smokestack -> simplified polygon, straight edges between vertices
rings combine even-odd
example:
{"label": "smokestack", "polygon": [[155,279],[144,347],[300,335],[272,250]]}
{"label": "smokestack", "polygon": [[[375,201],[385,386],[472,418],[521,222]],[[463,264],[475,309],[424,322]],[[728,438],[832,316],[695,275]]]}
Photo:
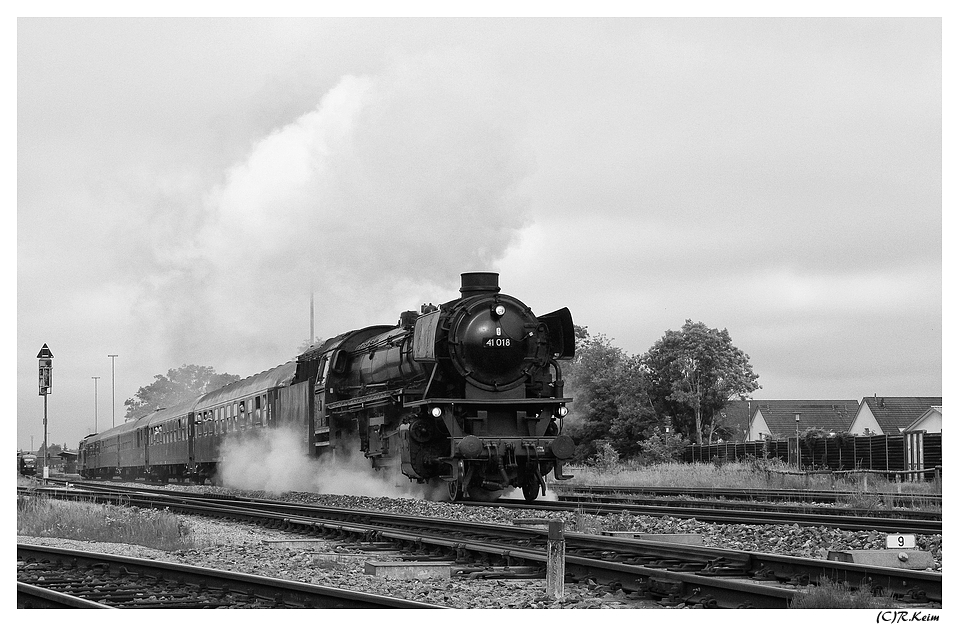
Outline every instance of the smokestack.
{"label": "smokestack", "polygon": [[483,293],[497,293],[501,290],[498,284],[498,273],[492,272],[468,272],[461,274],[461,286],[460,291],[463,296],[477,295]]}

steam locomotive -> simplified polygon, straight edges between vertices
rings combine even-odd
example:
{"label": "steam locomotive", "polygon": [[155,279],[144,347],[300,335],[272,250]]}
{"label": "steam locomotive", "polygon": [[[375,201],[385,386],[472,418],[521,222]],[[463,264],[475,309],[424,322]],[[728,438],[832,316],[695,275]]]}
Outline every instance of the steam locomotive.
{"label": "steam locomotive", "polygon": [[574,455],[574,442],[561,428],[568,409],[559,361],[573,358],[575,345],[573,321],[567,308],[538,317],[518,299],[500,292],[497,273],[473,272],[462,274],[460,297],[438,306],[424,305],[419,312],[404,311],[396,325],[373,326],[347,332],[314,346],[287,363],[173,407],[165,408],[101,433],[87,436],[79,445],[79,471],[84,477],[216,480],[224,442],[268,428],[292,428],[301,434],[306,453],[316,457],[360,450],[374,468],[398,468],[410,480],[438,487],[451,501],[461,498],[490,499],[511,488],[520,488],[529,502],[546,492],[545,476],[551,472],[559,480],[566,479],[564,463]]}

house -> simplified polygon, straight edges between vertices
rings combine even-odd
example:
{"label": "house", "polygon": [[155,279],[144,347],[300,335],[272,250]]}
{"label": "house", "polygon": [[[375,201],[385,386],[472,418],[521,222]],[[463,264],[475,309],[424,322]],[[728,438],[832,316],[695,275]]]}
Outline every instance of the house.
{"label": "house", "polygon": [[[864,397],[848,431],[861,436],[868,430],[871,435],[898,435],[904,432],[926,415],[932,407],[942,407],[942,397]],[[939,413],[939,430],[930,432],[941,432],[941,409]],[[931,414],[929,423],[935,423],[935,416]]]}
{"label": "house", "polygon": [[753,400],[754,410],[749,422],[748,432],[746,436],[748,441],[758,441],[768,438],[779,439],[797,435],[797,428],[800,433],[810,428],[817,428],[832,432],[847,432],[859,408],[859,403],[855,400]]}
{"label": "house", "polygon": [[931,406],[925,413],[912,423],[906,427],[904,432],[924,431],[931,433],[942,433],[942,406]]}

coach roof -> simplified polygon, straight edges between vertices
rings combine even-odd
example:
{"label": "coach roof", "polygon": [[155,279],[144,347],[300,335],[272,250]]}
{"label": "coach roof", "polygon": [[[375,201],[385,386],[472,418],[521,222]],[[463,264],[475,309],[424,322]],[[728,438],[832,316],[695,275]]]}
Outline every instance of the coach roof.
{"label": "coach roof", "polygon": [[215,391],[210,392],[201,397],[196,406],[196,410],[203,410],[224,403],[262,393],[269,389],[288,386],[295,372],[296,362],[290,361],[281,365],[239,381],[231,383]]}

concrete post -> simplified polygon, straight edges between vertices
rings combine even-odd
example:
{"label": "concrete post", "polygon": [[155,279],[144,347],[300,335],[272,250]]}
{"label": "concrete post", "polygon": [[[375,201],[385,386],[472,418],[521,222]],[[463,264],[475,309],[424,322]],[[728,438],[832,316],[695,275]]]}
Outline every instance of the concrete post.
{"label": "concrete post", "polygon": [[560,520],[550,520],[548,526],[546,594],[552,598],[559,599],[563,597],[564,593],[565,567],[565,549],[564,522]]}
{"label": "concrete post", "polygon": [[565,547],[564,524],[563,520],[530,519],[513,519],[513,525],[547,525],[548,529],[547,542],[546,583],[546,595],[555,599],[563,598],[564,593],[565,571]]}

